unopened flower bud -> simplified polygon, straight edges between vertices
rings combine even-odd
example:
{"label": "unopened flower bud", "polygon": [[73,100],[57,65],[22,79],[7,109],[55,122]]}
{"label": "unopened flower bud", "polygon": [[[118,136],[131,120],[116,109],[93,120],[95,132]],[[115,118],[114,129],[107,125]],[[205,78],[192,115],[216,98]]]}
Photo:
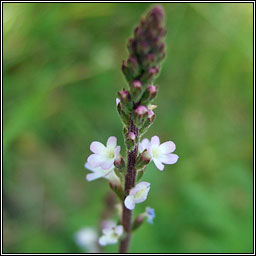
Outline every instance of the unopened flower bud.
{"label": "unopened flower bud", "polygon": [[151,110],[149,110],[148,113],[148,118],[150,122],[153,122],[155,118],[155,113]]}
{"label": "unopened flower bud", "polygon": [[128,125],[129,123],[130,118],[128,114],[126,114],[122,107],[119,99],[116,99],[117,109],[118,112],[122,121],[125,125]]}
{"label": "unopened flower bud", "polygon": [[144,68],[146,68],[154,66],[155,64],[156,57],[155,54],[149,53],[151,54],[146,54],[148,55],[144,56],[143,60],[143,64]]}
{"label": "unopened flower bud", "polygon": [[134,54],[136,51],[136,46],[135,41],[132,37],[131,39],[129,39],[127,46],[128,50],[131,55],[135,55]]}
{"label": "unopened flower bud", "polygon": [[144,73],[141,79],[143,83],[148,84],[153,81],[153,80],[158,73],[159,71],[160,70],[156,67],[152,67],[150,68],[145,72]]}
{"label": "unopened flower bud", "polygon": [[148,43],[145,41],[139,41],[137,45],[137,52],[142,55],[146,55],[150,50],[150,46],[149,43]]}
{"label": "unopened flower bud", "polygon": [[122,65],[122,71],[125,77],[128,82],[132,80],[133,76],[132,78],[132,74],[131,74],[126,62],[123,60]]}
{"label": "unopened flower bud", "polygon": [[148,113],[148,110],[146,106],[141,105],[137,107],[134,111],[134,121],[137,126],[140,127],[144,124],[143,123],[147,117]]}
{"label": "unopened flower bud", "polygon": [[135,135],[133,132],[129,132],[128,137],[130,140],[135,141],[136,136]]}
{"label": "unopened flower bud", "polygon": [[128,151],[133,150],[135,146],[136,139],[136,135],[132,132],[129,132],[126,137],[126,144]]}
{"label": "unopened flower bud", "polygon": [[139,169],[143,168],[146,165],[151,161],[151,157],[148,151],[147,150],[146,148],[138,157],[136,161],[136,168]]}
{"label": "unopened flower bud", "polygon": [[139,101],[142,93],[142,85],[140,81],[138,80],[136,80],[132,82],[130,86],[131,94],[134,102],[135,102]]}
{"label": "unopened flower bud", "polygon": [[123,109],[125,112],[129,112],[131,110],[132,106],[131,96],[129,91],[123,90],[121,91],[120,92],[119,90],[118,95],[122,104]]}
{"label": "unopened flower bud", "polygon": [[120,155],[115,159],[114,163],[115,167],[120,170],[123,170],[125,166],[125,163],[124,158]]}
{"label": "unopened flower bud", "polygon": [[142,97],[141,103],[145,105],[147,105],[156,97],[157,93],[157,91],[158,87],[151,84],[151,85],[148,86]]}
{"label": "unopened flower bud", "polygon": [[142,105],[141,105],[137,107],[134,111],[135,114],[140,117],[145,116],[146,116],[146,115],[148,111],[147,107],[146,107]]}
{"label": "unopened flower bud", "polygon": [[127,65],[129,69],[130,74],[134,77],[138,76],[140,71],[140,69],[138,61],[136,57],[130,57],[127,62]]}

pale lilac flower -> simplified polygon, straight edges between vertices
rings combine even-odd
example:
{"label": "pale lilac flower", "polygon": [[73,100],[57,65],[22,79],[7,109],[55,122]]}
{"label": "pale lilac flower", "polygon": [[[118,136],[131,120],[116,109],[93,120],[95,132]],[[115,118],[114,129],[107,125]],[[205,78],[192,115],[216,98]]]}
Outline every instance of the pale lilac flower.
{"label": "pale lilac flower", "polygon": [[139,144],[138,148],[140,153],[141,153],[146,149],[148,149],[149,144],[149,142],[150,144],[149,139],[146,138],[142,140]]}
{"label": "pale lilac flower", "polygon": [[153,136],[148,146],[148,149],[149,153],[157,168],[161,171],[165,168],[164,167],[163,163],[166,164],[172,164],[176,163],[179,157],[175,154],[171,154],[176,148],[175,144],[171,141],[168,141],[160,145],[160,141],[158,136]]}
{"label": "pale lilac flower", "polygon": [[74,238],[77,245],[82,249],[87,251],[91,253],[98,253],[97,244],[98,235],[96,230],[95,228],[85,227],[76,232]]}
{"label": "pale lilac flower", "polygon": [[153,208],[147,207],[146,206],[146,210],[145,215],[147,219],[147,222],[151,224],[153,224],[153,220],[155,217],[155,210]]}
{"label": "pale lilac flower", "polygon": [[127,209],[132,210],[135,208],[135,204],[144,202],[147,198],[148,193],[150,189],[150,183],[146,182],[140,182],[133,188],[129,191],[129,194],[125,199],[124,203]]}
{"label": "pale lilac flower", "polygon": [[88,158],[87,161],[90,165],[90,166],[94,168],[96,167],[100,167],[105,170],[107,170],[113,167],[114,161],[119,154],[120,152],[120,146],[117,146],[117,141],[116,137],[112,136],[108,138],[106,147],[101,143],[96,141],[92,142],[90,146],[90,150],[95,154],[91,154]]}
{"label": "pale lilac flower", "polygon": [[87,174],[86,177],[87,181],[92,181],[99,178],[104,178],[108,180],[114,184],[120,184],[120,180],[118,176],[115,174],[114,170],[114,166],[113,166],[109,169],[105,170],[100,167],[95,167],[93,168],[87,161],[85,164],[85,168],[92,172],[92,173]]}
{"label": "pale lilac flower", "polygon": [[121,225],[115,226],[117,225],[114,225],[103,229],[102,231],[103,235],[99,238],[99,243],[101,246],[105,246],[109,244],[113,244],[117,243],[119,238],[120,238],[123,233],[123,226]]}

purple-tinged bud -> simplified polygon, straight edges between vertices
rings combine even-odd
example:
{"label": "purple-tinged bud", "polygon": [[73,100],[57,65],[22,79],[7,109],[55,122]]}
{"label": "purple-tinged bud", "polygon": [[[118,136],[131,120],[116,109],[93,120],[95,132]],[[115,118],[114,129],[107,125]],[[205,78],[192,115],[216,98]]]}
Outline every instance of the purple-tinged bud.
{"label": "purple-tinged bud", "polygon": [[127,65],[129,69],[130,74],[134,77],[138,76],[140,71],[140,67],[138,61],[136,57],[130,57],[127,62]]}
{"label": "purple-tinged bud", "polygon": [[148,113],[148,111],[147,107],[146,107],[142,105],[138,106],[134,111],[134,122],[136,126],[140,128],[141,127],[142,127],[147,117]]}
{"label": "purple-tinged bud", "polygon": [[128,50],[131,55],[135,55],[136,53],[136,44],[135,39],[131,38],[132,39],[129,39],[127,46]]}
{"label": "purple-tinged bud", "polygon": [[140,100],[142,93],[142,85],[140,81],[138,80],[133,81],[130,85],[130,89],[133,101],[136,102]]}
{"label": "purple-tinged bud", "polygon": [[164,18],[164,13],[163,8],[159,5],[156,6],[151,10],[150,11],[147,15],[146,18],[147,21],[150,25],[151,26],[155,28],[158,26],[161,26],[163,22]]}
{"label": "purple-tinged bud", "polygon": [[119,99],[116,99],[117,105],[117,110],[123,123],[126,125],[128,125],[130,120],[129,115],[125,113],[125,111],[123,109]]}
{"label": "purple-tinged bud", "polygon": [[128,82],[132,80],[133,76],[132,78],[132,74],[131,74],[126,62],[123,60],[122,65],[122,71],[125,77]]}
{"label": "purple-tinged bud", "polygon": [[130,151],[134,149],[136,142],[136,136],[133,132],[129,132],[126,136],[126,140],[125,140],[128,151]]}
{"label": "purple-tinged bud", "polygon": [[146,68],[151,67],[155,65],[155,59],[156,55],[152,53],[148,54],[145,56],[144,57],[142,61],[143,61],[143,65],[145,69]]}
{"label": "purple-tinged bud", "polygon": [[151,161],[151,157],[148,151],[147,150],[146,148],[138,157],[136,161],[136,168],[139,169],[143,168],[146,165]]}
{"label": "purple-tinged bud", "polygon": [[125,166],[125,163],[124,158],[120,155],[115,159],[114,163],[115,167],[120,170],[123,170]]}
{"label": "purple-tinged bud", "polygon": [[131,111],[132,105],[131,96],[129,91],[123,90],[121,91],[119,91],[118,94],[119,97],[124,111],[127,112],[128,110],[128,113],[130,109]]}
{"label": "purple-tinged bud", "polygon": [[147,90],[152,97],[155,97],[157,93],[157,87],[151,84],[151,85],[148,86]]}
{"label": "purple-tinged bud", "polygon": [[135,115],[142,117],[143,116],[147,116],[145,115],[149,112],[148,111],[147,107],[146,107],[142,105],[138,106],[134,111]]}
{"label": "purple-tinged bud", "polygon": [[136,137],[134,133],[133,132],[129,132],[128,137],[129,139],[134,141]]}
{"label": "purple-tinged bud", "polygon": [[[164,57],[164,49],[163,38],[167,31],[164,28],[164,9],[160,6],[156,6],[150,10],[145,17],[142,18],[139,25],[135,27],[134,32],[134,37],[129,40],[127,45],[129,54],[128,62],[123,64],[123,72],[128,82],[139,78],[143,85],[145,84],[147,85],[152,82],[159,70],[157,67],[159,66],[160,62]],[[153,70],[149,70],[150,66],[155,68]],[[135,57],[136,63],[134,60]]]}
{"label": "purple-tinged bud", "polygon": [[141,136],[144,134],[153,123],[155,119],[156,116],[155,113],[151,110],[149,108],[148,113],[148,114],[146,119],[139,131]]}
{"label": "purple-tinged bud", "polygon": [[149,74],[154,75],[156,75],[159,71],[159,69],[155,67],[151,67],[149,70]]}
{"label": "purple-tinged bud", "polygon": [[141,55],[145,55],[150,51],[150,47],[149,43],[148,43],[145,41],[139,41],[137,44],[137,52]]}
{"label": "purple-tinged bud", "polygon": [[149,110],[148,113],[148,119],[149,123],[152,123],[154,121],[155,117],[155,113],[151,110]]}
{"label": "purple-tinged bud", "polygon": [[135,82],[134,80],[132,84],[133,88],[136,88],[137,90],[141,90],[142,86],[141,82],[139,80],[135,80]]}
{"label": "purple-tinged bud", "polygon": [[146,165],[151,161],[151,157],[148,151],[146,150],[144,150],[140,155],[140,159],[143,164],[144,162],[144,165]]}
{"label": "purple-tinged bud", "polygon": [[147,84],[151,83],[154,78],[154,76],[158,74],[159,70],[157,67],[152,67],[147,70],[149,71],[144,72],[144,73],[141,79],[143,83]]}
{"label": "purple-tinged bud", "polygon": [[142,104],[147,105],[156,97],[157,93],[157,91],[158,87],[155,86],[151,84],[151,85],[148,86],[142,97],[141,102]]}

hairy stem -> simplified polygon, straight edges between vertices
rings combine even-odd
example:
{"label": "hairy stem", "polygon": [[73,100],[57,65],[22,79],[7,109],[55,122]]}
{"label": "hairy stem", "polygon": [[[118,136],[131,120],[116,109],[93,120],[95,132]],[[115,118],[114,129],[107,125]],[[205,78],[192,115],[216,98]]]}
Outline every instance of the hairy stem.
{"label": "hairy stem", "polygon": [[[135,164],[138,152],[138,145],[135,145],[135,147],[133,150],[128,152],[128,167],[127,172],[125,178],[125,196],[129,194],[129,190],[135,186],[136,171]],[[122,223],[123,227],[126,232],[126,236],[121,240],[120,245],[119,252],[122,253],[127,253],[128,251],[129,246],[131,237],[132,217],[132,210],[127,209],[124,204],[124,200],[123,202]],[[138,129],[134,124],[132,120],[130,120],[130,123],[128,129],[129,132],[133,132],[137,138],[139,137],[139,133]]]}

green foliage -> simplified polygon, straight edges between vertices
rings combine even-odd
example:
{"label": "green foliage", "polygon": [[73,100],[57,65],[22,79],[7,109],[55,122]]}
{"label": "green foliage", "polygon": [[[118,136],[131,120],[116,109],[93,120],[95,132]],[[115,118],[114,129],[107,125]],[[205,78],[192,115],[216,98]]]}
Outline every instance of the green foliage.
{"label": "green foliage", "polygon": [[[89,142],[96,140],[104,142],[111,135],[117,136],[119,144],[125,150],[122,134],[122,126],[115,108],[116,91],[127,86],[121,71],[122,60],[129,54],[124,50],[128,37],[132,32],[131,24],[135,24],[150,4],[106,3],[70,3],[66,4],[32,3],[4,3],[3,57],[4,137],[3,189],[4,211],[4,253],[23,253],[58,252],[73,253],[82,252],[73,241],[74,233],[83,226],[97,226],[103,207],[104,195],[109,189],[106,180],[99,180],[89,183],[83,178],[87,172],[83,166],[89,151]],[[130,252],[197,253],[251,253],[253,246],[253,200],[252,164],[253,160],[253,114],[252,29],[253,5],[249,3],[211,3],[207,4],[165,3],[167,34],[166,38],[167,54],[157,83],[160,90],[155,104],[159,105],[155,112],[157,117],[147,136],[158,135],[162,141],[173,140],[177,147],[176,152],[180,157],[177,165],[167,166],[161,173],[151,163],[141,179],[152,183],[147,202],[136,206],[134,217],[148,206],[155,208],[156,214],[154,225],[144,224],[134,235]],[[106,247],[106,252],[117,252],[117,245]]]}

